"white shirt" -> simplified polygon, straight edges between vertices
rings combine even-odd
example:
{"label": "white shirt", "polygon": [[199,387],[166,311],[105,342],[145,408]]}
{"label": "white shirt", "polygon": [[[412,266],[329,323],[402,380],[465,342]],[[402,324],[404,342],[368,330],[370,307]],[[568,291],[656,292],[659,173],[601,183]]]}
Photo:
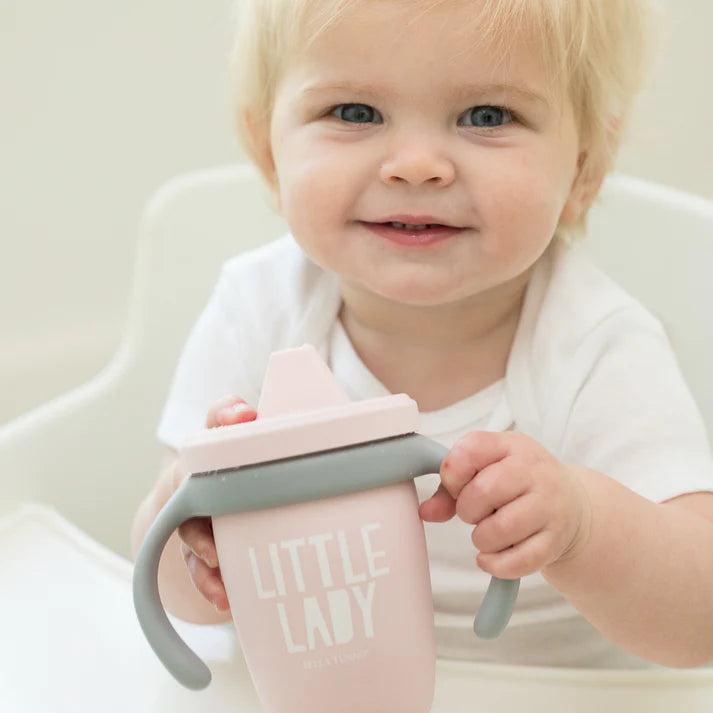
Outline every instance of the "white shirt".
{"label": "white shirt", "polygon": [[[476,552],[469,538],[473,528],[455,517],[446,523],[424,523],[428,548],[438,656],[479,661],[535,665],[592,666],[596,665],[638,667],[646,663],[621,651],[584,620],[573,607],[538,574],[522,578],[516,609],[504,634],[498,640],[482,642],[475,637],[472,629],[473,617],[491,577],[476,565]],[[465,434],[474,430],[504,431],[515,426],[507,400],[505,379],[501,379],[478,393],[440,410],[421,414],[419,432],[449,447]],[[366,367],[356,353],[340,321],[335,320],[330,335],[327,356],[331,369],[351,399],[358,400],[389,395],[388,391]],[[440,481],[438,474],[429,474],[414,480],[420,503],[434,493]]]}
{"label": "white shirt", "polygon": [[[504,379],[474,395],[439,411],[422,414],[420,431],[449,447],[467,431],[517,429],[535,438],[561,460],[597,469],[657,503],[687,492],[713,491],[713,463],[702,419],[685,384],[662,326],[638,303],[593,266],[575,249],[556,242],[538,264],[530,281]],[[194,328],[182,354],[159,428],[159,440],[176,449],[187,435],[202,428],[209,405],[231,392],[256,405],[269,352],[310,342],[319,350],[352,400],[389,394],[360,360],[337,318],[341,299],[338,280],[309,261],[288,235],[275,242],[226,262],[211,299]],[[491,577],[478,569],[470,536],[472,527],[455,518],[446,523],[425,523],[433,590],[438,654],[442,656],[505,663],[580,666],[636,666],[644,663],[611,644],[538,574],[523,578],[516,608],[506,632],[496,641],[478,641],[472,632],[472,619]],[[438,475],[417,478],[417,488],[421,501],[436,491]]]}

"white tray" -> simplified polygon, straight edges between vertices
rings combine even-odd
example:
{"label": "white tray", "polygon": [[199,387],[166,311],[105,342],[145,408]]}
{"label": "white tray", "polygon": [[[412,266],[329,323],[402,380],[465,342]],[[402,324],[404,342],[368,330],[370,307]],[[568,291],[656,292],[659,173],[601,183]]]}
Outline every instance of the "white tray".
{"label": "white tray", "polygon": [[[0,521],[0,710],[15,713],[186,713],[195,711],[261,713],[242,655],[234,647],[235,638],[226,626],[203,627],[174,622],[182,637],[208,663],[214,678],[208,689],[196,693],[180,687],[161,666],[146,642],[136,620],[131,599],[132,564],[95,542],[48,507],[29,503]],[[557,713],[568,711],[583,713],[710,713],[713,709],[713,670],[596,671],[491,665],[438,661],[435,713]]]}

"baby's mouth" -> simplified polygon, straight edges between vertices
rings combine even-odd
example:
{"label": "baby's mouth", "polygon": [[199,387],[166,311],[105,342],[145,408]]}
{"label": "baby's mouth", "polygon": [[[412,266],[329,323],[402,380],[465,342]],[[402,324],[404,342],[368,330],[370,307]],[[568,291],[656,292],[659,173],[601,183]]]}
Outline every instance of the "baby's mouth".
{"label": "baby's mouth", "polygon": [[463,228],[447,224],[434,222],[424,223],[408,223],[397,221],[358,221],[367,226],[378,226],[411,232],[421,232],[431,230],[462,230]]}
{"label": "baby's mouth", "polygon": [[397,221],[375,222],[361,221],[362,225],[370,231],[393,243],[397,243],[403,246],[420,247],[425,247],[454,237],[465,229],[438,223],[406,223]]}
{"label": "baby's mouth", "polygon": [[389,225],[395,228],[400,229],[420,231],[426,230],[430,228],[436,228],[451,227],[440,224],[421,224],[415,225],[391,221],[392,222],[382,223],[382,225]]}

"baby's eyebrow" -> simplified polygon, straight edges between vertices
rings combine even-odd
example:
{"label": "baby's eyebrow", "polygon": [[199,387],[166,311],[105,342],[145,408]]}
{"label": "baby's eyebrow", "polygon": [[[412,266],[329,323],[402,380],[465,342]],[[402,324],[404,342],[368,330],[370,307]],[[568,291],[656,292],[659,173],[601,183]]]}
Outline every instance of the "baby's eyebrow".
{"label": "baby's eyebrow", "polygon": [[486,96],[497,96],[512,97],[530,103],[538,103],[547,104],[545,97],[534,90],[527,87],[510,84],[495,83],[491,84],[478,84],[460,85],[452,87],[448,93],[453,99],[467,99],[471,97]]}
{"label": "baby's eyebrow", "polygon": [[335,92],[362,93],[362,94],[379,95],[389,94],[392,92],[387,88],[372,84],[357,82],[335,83],[321,83],[317,82],[312,84],[307,84],[300,89],[304,94],[308,94]]}
{"label": "baby's eyebrow", "polygon": [[[492,83],[488,84],[466,84],[444,87],[443,91],[452,100],[461,100],[474,99],[478,97],[499,96],[506,98],[512,98],[529,103],[536,103],[547,104],[545,97],[532,89],[528,87],[502,83]],[[301,90],[308,95],[317,93],[340,92],[368,95],[377,97],[386,96],[392,96],[399,91],[387,86],[372,83],[356,82],[318,83],[305,85]]]}

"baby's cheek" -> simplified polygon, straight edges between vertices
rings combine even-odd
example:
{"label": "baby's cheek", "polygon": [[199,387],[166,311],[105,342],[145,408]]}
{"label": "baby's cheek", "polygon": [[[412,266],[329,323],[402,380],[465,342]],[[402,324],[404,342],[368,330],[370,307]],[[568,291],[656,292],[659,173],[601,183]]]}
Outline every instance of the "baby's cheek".
{"label": "baby's cheek", "polygon": [[523,254],[523,258],[527,260],[538,257],[551,240],[557,227],[563,203],[558,191],[544,181],[529,184],[518,192],[519,199],[516,205],[511,204],[507,215],[503,215],[503,222],[507,224],[507,233],[513,242],[518,244],[518,248]]}
{"label": "baby's cheek", "polygon": [[314,229],[321,225],[327,224],[333,220],[343,200],[341,187],[339,179],[326,170],[322,161],[315,159],[307,159],[283,181],[283,194],[286,216],[289,222],[304,229]]}

